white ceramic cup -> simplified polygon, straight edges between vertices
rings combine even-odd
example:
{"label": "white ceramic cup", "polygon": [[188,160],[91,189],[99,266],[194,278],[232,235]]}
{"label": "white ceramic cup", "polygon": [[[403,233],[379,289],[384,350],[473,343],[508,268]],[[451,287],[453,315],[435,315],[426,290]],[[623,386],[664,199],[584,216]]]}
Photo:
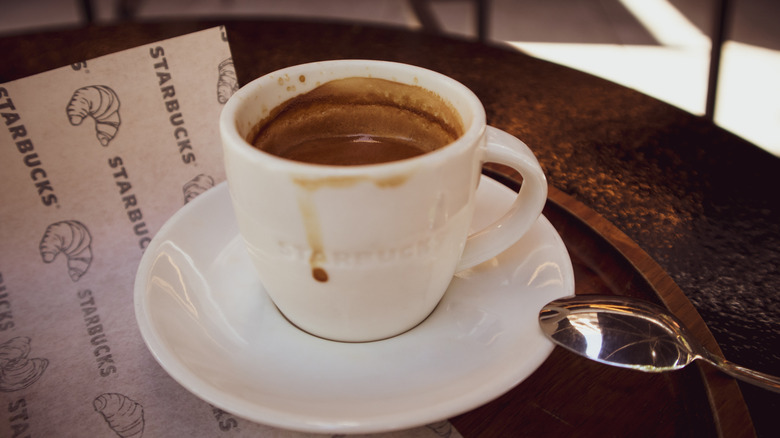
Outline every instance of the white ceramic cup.
{"label": "white ceramic cup", "polygon": [[[518,139],[486,124],[485,110],[476,96],[463,85],[439,73],[406,64],[363,60],[336,60],[298,65],[271,73],[250,82],[233,95],[222,110],[220,125],[228,185],[241,234],[268,295],[288,320],[309,333],[332,340],[354,342],[378,340],[400,334],[422,322],[437,306],[455,273],[489,260],[514,244],[538,218],[546,201],[547,185],[543,172],[530,149]],[[257,150],[247,138],[254,127],[280,104],[327,81],[351,77],[375,77],[426,88],[450,103],[462,118],[464,133],[456,142],[414,158],[380,164],[356,166],[325,166],[292,161]],[[508,213],[488,227],[469,236],[469,228],[475,206],[475,194],[484,162],[500,163],[516,169],[523,177],[522,188]]]}

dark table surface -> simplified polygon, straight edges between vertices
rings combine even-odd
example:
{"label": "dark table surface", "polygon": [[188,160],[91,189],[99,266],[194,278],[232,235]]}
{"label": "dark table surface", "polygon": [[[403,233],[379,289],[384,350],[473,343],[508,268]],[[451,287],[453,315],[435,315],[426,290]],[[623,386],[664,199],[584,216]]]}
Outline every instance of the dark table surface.
{"label": "dark table surface", "polygon": [[[434,69],[459,80],[474,91],[485,104],[489,123],[521,138],[536,152],[551,185],[596,211],[632,239],[668,273],[699,312],[729,360],[773,375],[780,374],[780,159],[705,120],[640,93],[590,75],[527,56],[506,47],[395,29],[346,24],[251,22],[230,21],[226,27],[240,84],[289,64],[326,59],[359,58],[400,61]],[[223,22],[126,25],[119,28],[94,27],[68,31],[0,38],[0,83],[72,63],[222,23]],[[740,384],[759,436],[776,436],[780,429],[780,395]]]}

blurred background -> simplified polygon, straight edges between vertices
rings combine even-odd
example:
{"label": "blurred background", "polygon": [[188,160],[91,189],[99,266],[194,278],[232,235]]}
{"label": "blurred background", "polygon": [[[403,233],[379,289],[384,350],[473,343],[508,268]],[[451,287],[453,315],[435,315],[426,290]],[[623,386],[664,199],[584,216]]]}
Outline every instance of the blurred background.
{"label": "blurred background", "polygon": [[[495,43],[602,77],[652,96],[694,114],[713,119],[715,123],[780,157],[780,1],[776,0],[283,0],[0,0],[0,36],[15,35],[94,24],[110,24],[125,20],[144,21],[195,18],[285,18],[357,22],[432,32]],[[718,68],[715,73],[710,68],[714,53]]]}

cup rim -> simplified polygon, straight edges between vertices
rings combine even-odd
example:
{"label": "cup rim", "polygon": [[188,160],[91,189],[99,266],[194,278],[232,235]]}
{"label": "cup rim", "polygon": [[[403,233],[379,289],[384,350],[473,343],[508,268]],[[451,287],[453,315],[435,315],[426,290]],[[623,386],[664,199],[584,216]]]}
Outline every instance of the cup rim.
{"label": "cup rim", "polygon": [[[469,88],[452,78],[441,73],[415,65],[388,61],[357,59],[341,59],[312,62],[290,66],[263,75],[251,81],[235,92],[225,104],[220,115],[219,125],[224,148],[230,148],[235,152],[240,153],[242,158],[252,162],[263,161],[277,168],[309,175],[357,175],[369,172],[373,174],[392,173],[418,163],[447,160],[449,156],[460,153],[479,141],[486,129],[486,116],[484,108],[480,100]],[[300,73],[325,70],[333,68],[354,68],[357,74],[342,77],[380,77],[406,83],[392,77],[393,73],[413,71],[416,78],[424,76],[427,80],[412,84],[431,90],[431,88],[422,84],[438,83],[440,89],[453,90],[468,107],[471,113],[470,122],[465,119],[463,111],[456,109],[462,120],[465,129],[462,135],[452,142],[435,150],[410,158],[382,163],[358,165],[328,165],[302,162],[276,156],[256,148],[240,135],[235,115],[252,97],[256,90],[266,86],[275,86],[280,77],[297,77]],[[362,75],[357,73],[358,68],[369,73]],[[382,75],[371,75],[371,73],[381,71]],[[454,106],[452,100],[442,96]]]}

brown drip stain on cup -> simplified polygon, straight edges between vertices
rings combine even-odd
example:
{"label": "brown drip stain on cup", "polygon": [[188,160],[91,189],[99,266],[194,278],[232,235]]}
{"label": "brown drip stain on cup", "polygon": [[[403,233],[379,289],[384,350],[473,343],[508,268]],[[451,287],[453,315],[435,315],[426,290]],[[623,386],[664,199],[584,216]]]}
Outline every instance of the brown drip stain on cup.
{"label": "brown drip stain on cup", "polygon": [[[455,141],[464,132],[462,120],[452,105],[436,94],[422,87],[376,78],[354,77],[327,82],[306,93],[294,97],[272,110],[269,116],[255,126],[248,139],[258,149],[285,159],[317,165],[340,166],[372,165],[408,159],[439,149]],[[391,177],[376,178],[369,176],[355,177],[313,178],[301,177],[293,179],[300,189],[298,201],[311,251],[310,263],[313,277],[317,282],[327,282],[330,278],[324,267],[326,257],[322,239],[322,232],[314,203],[314,193],[324,187],[335,189],[363,182],[371,182],[382,189],[401,186],[411,175],[404,174]],[[302,74],[298,79],[302,84],[307,79]],[[285,82],[280,77],[280,86]]]}
{"label": "brown drip stain on cup", "polygon": [[299,191],[298,198],[298,203],[302,216],[307,239],[311,252],[309,263],[312,271],[312,277],[319,282],[327,282],[329,279],[328,273],[323,266],[326,261],[325,251],[323,246],[321,229],[319,220],[313,200],[313,191],[304,189]]}
{"label": "brown drip stain on cup", "polygon": [[322,237],[322,233],[313,198],[315,192],[324,188],[338,188],[351,186],[363,182],[370,182],[381,188],[389,188],[401,185],[407,181],[411,174],[402,174],[387,178],[359,177],[340,177],[313,179],[305,177],[293,178],[294,183],[299,187],[298,202],[307,236],[307,241],[312,252],[309,261],[312,271],[312,277],[319,282],[328,282],[329,276],[323,266],[326,261],[326,257]]}

